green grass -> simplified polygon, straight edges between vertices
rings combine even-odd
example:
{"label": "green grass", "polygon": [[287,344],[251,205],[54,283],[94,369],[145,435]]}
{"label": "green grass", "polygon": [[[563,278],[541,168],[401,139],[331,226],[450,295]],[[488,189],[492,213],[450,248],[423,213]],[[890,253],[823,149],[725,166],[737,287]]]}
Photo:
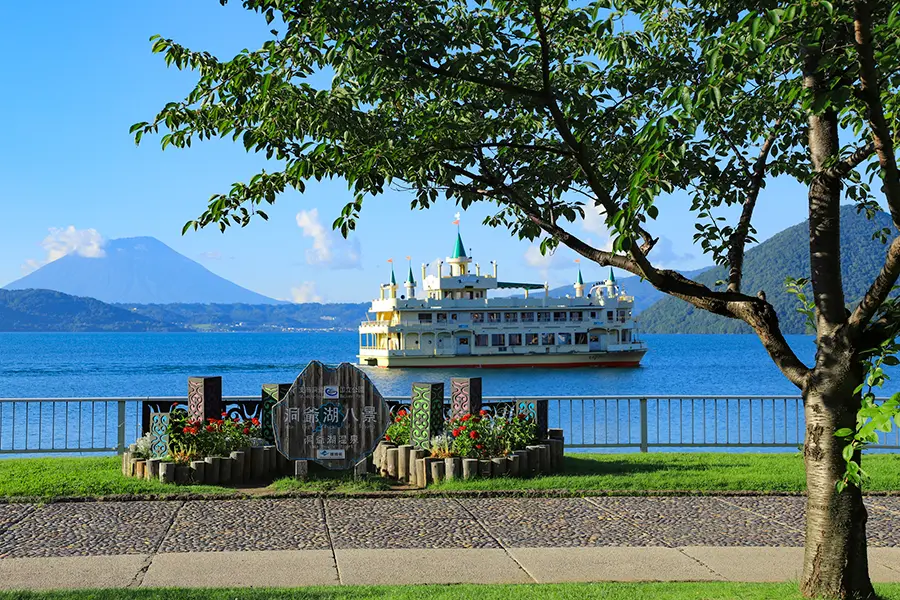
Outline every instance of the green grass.
{"label": "green grass", "polygon": [[[147,589],[11,593],[0,592],[0,600],[289,600],[460,600],[506,600],[513,597],[517,600],[733,600],[801,600],[795,584],[687,583],[600,583],[596,584],[492,585],[342,587],[321,587],[290,589]],[[900,600],[900,584],[875,586],[883,600]]]}
{"label": "green grass", "polygon": [[[644,454],[567,454],[565,474],[529,479],[509,478],[446,482],[434,488],[442,490],[506,490],[529,489],[611,490],[629,492],[678,490],[685,491],[727,491],[800,492],[806,490],[803,457],[798,453],[648,453]],[[867,455],[863,461],[863,467],[871,476],[871,481],[865,487],[866,491],[900,490],[900,455]]]}
{"label": "green grass", "polygon": [[[121,457],[78,457],[42,458],[0,459],[0,498],[48,498],[70,496],[87,496],[92,497],[127,494],[148,494],[171,495],[187,493],[232,495],[241,491],[233,488],[216,486],[182,486],[126,477],[121,474]],[[308,482],[291,481],[290,489],[301,491],[360,491],[384,488],[378,481],[359,483],[325,473],[314,477]],[[282,489],[279,481],[271,489]]]}
{"label": "green grass", "polygon": [[[437,490],[606,490],[633,493],[648,491],[724,491],[801,492],[805,490],[804,462],[799,454],[709,453],[651,453],[647,454],[569,454],[566,458],[566,474],[529,479],[509,478],[448,482],[429,489]],[[104,496],[126,494],[233,494],[241,492],[232,488],[212,486],[179,486],[121,476],[119,457],[80,457],[76,458],[46,458],[0,459],[0,498],[48,498],[66,496]],[[379,477],[357,482],[345,474],[314,468],[309,481],[301,482],[286,477],[275,482],[266,490],[276,492],[325,492],[344,493],[365,492],[389,489],[387,482]],[[872,475],[865,491],[885,491],[900,490],[900,455],[883,454],[864,457],[863,466]]]}

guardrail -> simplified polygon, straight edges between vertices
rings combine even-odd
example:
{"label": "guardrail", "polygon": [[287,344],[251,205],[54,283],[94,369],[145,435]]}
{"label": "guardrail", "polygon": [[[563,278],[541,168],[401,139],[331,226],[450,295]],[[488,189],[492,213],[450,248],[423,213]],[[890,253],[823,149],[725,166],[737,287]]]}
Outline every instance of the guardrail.
{"label": "guardrail", "polygon": [[[797,448],[803,444],[805,425],[802,399],[798,396],[642,396],[509,396],[483,397],[486,404],[547,401],[549,427],[564,429],[567,448],[618,448],[639,450],[693,448]],[[163,407],[186,406],[187,397],[132,397],[128,398],[0,398],[0,455],[43,453],[104,453],[121,452],[145,431],[145,414]],[[249,396],[223,397],[226,413],[247,418],[260,415],[260,398]],[[879,449],[900,449],[899,430],[883,436]],[[409,404],[409,397],[392,396],[384,398],[393,405]]]}

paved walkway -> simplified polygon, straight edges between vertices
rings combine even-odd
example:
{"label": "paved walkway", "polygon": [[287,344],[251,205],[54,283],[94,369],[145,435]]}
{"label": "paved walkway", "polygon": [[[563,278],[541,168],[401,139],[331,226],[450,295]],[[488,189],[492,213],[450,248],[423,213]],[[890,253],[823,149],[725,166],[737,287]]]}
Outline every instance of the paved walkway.
{"label": "paved walkway", "polygon": [[[249,500],[61,503],[46,505],[0,505],[0,589],[41,589],[75,587],[258,586],[419,583],[511,583],[585,581],[722,581],[784,581],[798,578],[802,558],[804,498],[796,497],[598,497],[594,498],[518,498],[474,499],[437,498],[331,499],[257,499]],[[900,581],[900,497],[868,497],[871,574],[876,581]]]}

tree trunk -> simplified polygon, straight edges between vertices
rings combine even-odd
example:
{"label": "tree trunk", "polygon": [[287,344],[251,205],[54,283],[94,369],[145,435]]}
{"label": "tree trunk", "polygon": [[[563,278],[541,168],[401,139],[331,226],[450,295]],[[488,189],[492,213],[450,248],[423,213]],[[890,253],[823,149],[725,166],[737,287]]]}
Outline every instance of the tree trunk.
{"label": "tree trunk", "polygon": [[875,597],[868,571],[866,533],[867,514],[860,489],[850,485],[842,492],[837,491],[836,484],[843,476],[846,466],[842,453],[845,441],[834,436],[836,430],[843,427],[855,428],[858,399],[853,393],[861,374],[847,367],[848,360],[829,369],[820,363],[805,394],[806,437],[804,451],[808,488],[805,553],[801,589],[805,596],[848,599],[867,599]]}

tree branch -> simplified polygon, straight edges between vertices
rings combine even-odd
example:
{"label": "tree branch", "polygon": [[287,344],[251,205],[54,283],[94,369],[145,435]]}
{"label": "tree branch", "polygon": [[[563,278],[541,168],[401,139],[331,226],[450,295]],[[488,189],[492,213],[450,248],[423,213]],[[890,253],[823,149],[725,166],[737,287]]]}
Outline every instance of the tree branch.
{"label": "tree branch", "polygon": [[729,264],[729,277],[728,290],[734,292],[740,292],[741,288],[744,253],[753,213],[758,196],[764,182],[769,152],[777,136],[780,121],[776,121],[775,128],[765,140],[752,170],[746,197],[738,223],[729,240],[728,260]]}
{"label": "tree branch", "polygon": [[[861,96],[867,107],[869,125],[873,139],[874,150],[878,157],[884,184],[883,189],[895,228],[900,226],[900,178],[890,128],[885,118],[873,48],[871,16],[871,9],[868,0],[855,0],[854,31],[860,71]],[[858,335],[871,319],[890,293],[900,275],[900,243],[896,238],[891,244],[882,269],[851,316],[849,322],[852,332]]]}

